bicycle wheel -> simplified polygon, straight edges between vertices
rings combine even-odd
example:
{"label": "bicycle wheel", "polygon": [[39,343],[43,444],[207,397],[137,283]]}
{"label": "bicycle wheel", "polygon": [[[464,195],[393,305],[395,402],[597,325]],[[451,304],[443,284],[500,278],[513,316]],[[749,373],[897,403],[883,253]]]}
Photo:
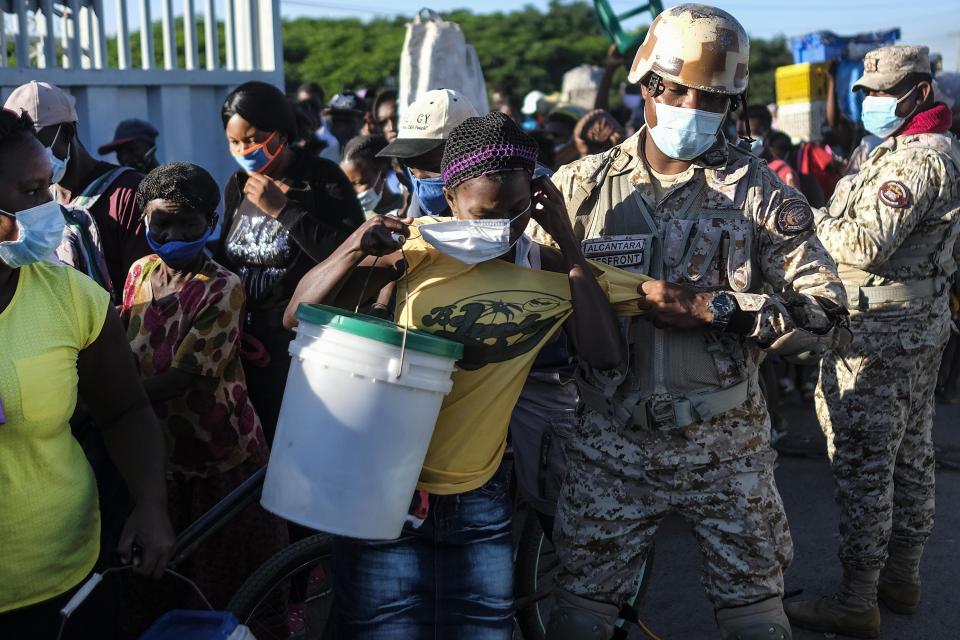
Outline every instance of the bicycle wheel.
{"label": "bicycle wheel", "polygon": [[[515,566],[515,597],[517,605],[516,620],[524,640],[545,640],[545,633],[554,601],[552,594],[560,564],[552,545],[545,535],[538,518],[532,512],[528,512],[525,523],[518,542]],[[633,603],[634,608],[639,607],[649,585],[654,559],[654,548],[652,544],[638,575],[639,585],[638,591]]]}
{"label": "bicycle wheel", "polygon": [[332,539],[326,534],[317,534],[296,542],[271,558],[247,579],[231,600],[227,607],[241,622],[249,627],[258,640],[282,639],[289,640],[325,640],[331,636],[332,630],[328,629],[333,600],[332,583]]}

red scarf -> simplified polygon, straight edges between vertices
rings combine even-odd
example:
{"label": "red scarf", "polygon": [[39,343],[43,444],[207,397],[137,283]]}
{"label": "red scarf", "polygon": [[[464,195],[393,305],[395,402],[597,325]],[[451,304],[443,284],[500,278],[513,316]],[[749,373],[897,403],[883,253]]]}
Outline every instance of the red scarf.
{"label": "red scarf", "polygon": [[923,133],[944,133],[950,130],[952,123],[952,112],[947,106],[941,103],[937,103],[931,108],[916,114],[910,119],[905,127],[897,136],[920,134]]}

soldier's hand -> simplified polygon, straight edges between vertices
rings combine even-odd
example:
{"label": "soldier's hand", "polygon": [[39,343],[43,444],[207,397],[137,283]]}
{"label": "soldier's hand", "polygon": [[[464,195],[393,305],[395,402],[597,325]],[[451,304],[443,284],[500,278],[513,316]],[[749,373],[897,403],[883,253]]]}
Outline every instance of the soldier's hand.
{"label": "soldier's hand", "polygon": [[708,304],[712,294],[708,292],[698,292],[684,286],[661,280],[651,280],[641,284],[638,291],[642,296],[636,305],[657,328],[697,329],[707,326],[712,322],[712,313],[709,308]]}

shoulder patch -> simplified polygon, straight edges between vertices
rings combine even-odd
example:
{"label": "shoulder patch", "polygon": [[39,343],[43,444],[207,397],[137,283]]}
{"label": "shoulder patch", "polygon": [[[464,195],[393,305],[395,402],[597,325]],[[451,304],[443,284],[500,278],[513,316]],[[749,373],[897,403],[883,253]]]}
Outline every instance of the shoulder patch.
{"label": "shoulder patch", "polygon": [[811,208],[805,200],[798,198],[789,198],[782,203],[776,215],[776,226],[778,231],[785,235],[795,235],[808,230],[813,226],[813,213]]}
{"label": "shoulder patch", "polygon": [[904,208],[909,207],[912,203],[912,194],[906,185],[899,181],[886,181],[878,188],[878,196],[881,202],[886,205],[893,208]]}

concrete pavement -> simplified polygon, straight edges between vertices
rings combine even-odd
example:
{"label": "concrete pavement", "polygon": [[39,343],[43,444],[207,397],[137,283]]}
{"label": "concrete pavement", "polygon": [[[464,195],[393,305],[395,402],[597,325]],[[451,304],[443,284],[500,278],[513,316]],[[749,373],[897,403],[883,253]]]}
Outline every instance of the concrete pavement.
{"label": "concrete pavement", "polygon": [[[791,526],[795,547],[795,558],[786,575],[786,591],[804,590],[803,597],[832,593],[838,583],[841,569],[837,557],[837,511],[833,501],[833,482],[825,455],[808,458],[781,457],[777,477]],[[927,548],[922,567],[924,594],[920,611],[913,617],[899,616],[883,609],[882,640],[960,640],[960,471],[939,468],[937,475],[937,519],[933,536]],[[658,535],[656,564],[649,590],[641,610],[641,617],[645,624],[663,640],[711,640],[719,637],[713,617],[713,612],[700,583],[700,557],[689,527],[676,517],[665,522]],[[935,427],[935,441],[945,460],[960,462],[960,406],[938,405]],[[821,439],[811,406],[798,401],[787,410],[791,433]],[[828,636],[795,630],[794,640],[811,640]]]}

